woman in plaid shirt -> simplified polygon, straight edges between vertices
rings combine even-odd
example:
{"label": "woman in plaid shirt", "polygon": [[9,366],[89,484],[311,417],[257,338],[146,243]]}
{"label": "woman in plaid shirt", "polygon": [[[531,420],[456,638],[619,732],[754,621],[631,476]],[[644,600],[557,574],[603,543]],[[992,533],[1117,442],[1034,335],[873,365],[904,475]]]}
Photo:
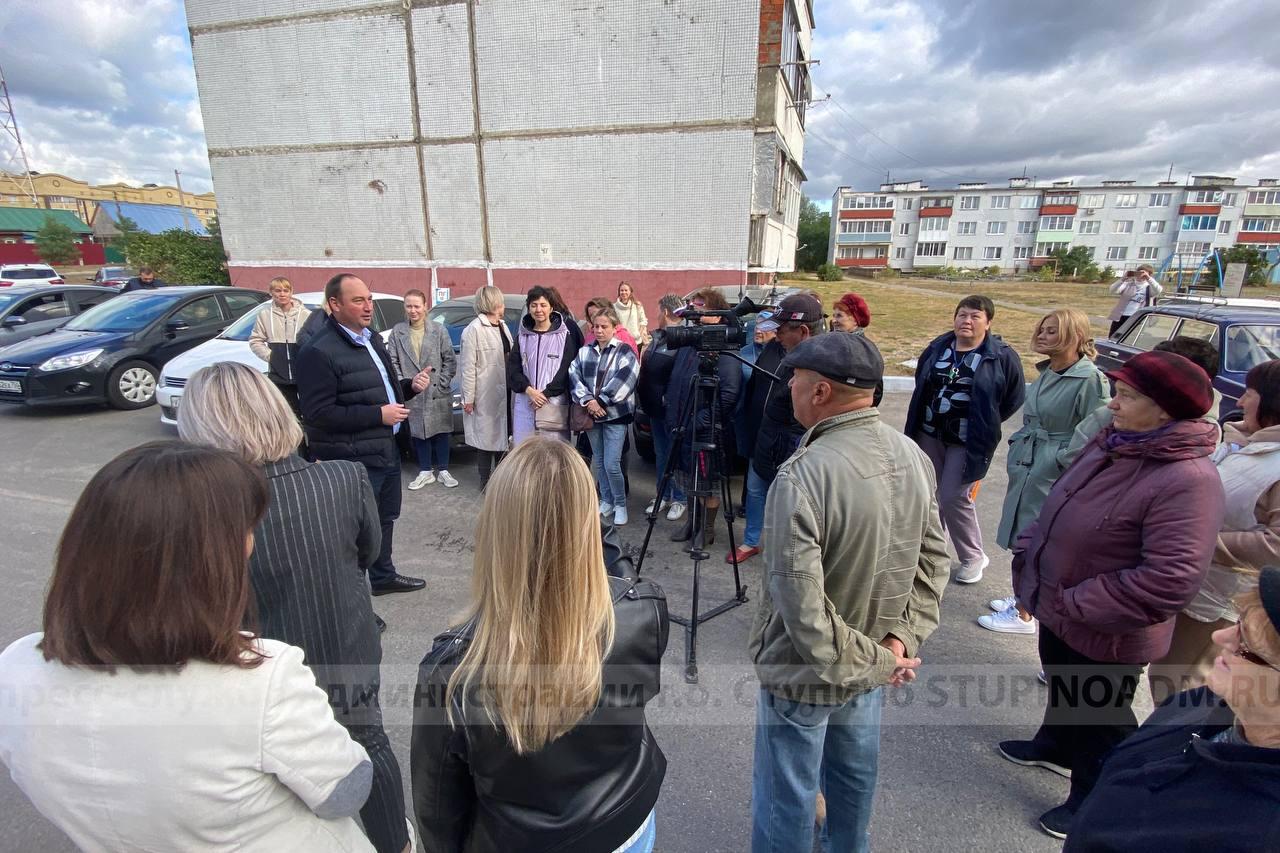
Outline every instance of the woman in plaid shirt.
{"label": "woman in plaid shirt", "polygon": [[592,451],[592,466],[601,497],[599,508],[601,515],[612,514],[615,526],[627,524],[626,496],[621,457],[628,425],[633,421],[635,408],[635,388],[639,373],[639,361],[634,351],[616,336],[620,320],[611,306],[595,313],[592,324],[595,342],[580,349],[569,369],[572,396],[575,402],[584,406],[595,420],[595,424],[588,434]]}

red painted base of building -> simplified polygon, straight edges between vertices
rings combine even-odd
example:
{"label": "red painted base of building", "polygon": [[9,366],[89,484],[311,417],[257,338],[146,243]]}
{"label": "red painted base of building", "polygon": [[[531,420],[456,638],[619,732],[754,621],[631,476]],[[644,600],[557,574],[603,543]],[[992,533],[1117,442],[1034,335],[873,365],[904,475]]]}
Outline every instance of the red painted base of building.
{"label": "red painted base of building", "polygon": [[[556,286],[575,316],[581,317],[584,304],[591,298],[603,296],[615,301],[619,282],[631,283],[637,297],[641,300],[652,323],[656,320],[659,298],[671,292],[683,296],[703,286],[755,284],[758,277],[766,283],[770,276],[750,274],[742,270],[637,270],[617,269],[599,270],[530,268],[530,269],[492,269],[492,283],[506,294],[522,294],[535,285]],[[287,266],[238,266],[232,262],[229,267],[232,284],[266,291],[269,280],[277,276],[287,277],[298,292],[320,291],[331,277],[341,271],[359,275],[374,291],[401,295],[411,289],[420,289],[432,298],[432,270],[427,268],[354,266],[347,268]],[[435,287],[449,289],[451,298],[473,295],[477,289],[489,283],[486,269],[441,267],[436,270]]]}

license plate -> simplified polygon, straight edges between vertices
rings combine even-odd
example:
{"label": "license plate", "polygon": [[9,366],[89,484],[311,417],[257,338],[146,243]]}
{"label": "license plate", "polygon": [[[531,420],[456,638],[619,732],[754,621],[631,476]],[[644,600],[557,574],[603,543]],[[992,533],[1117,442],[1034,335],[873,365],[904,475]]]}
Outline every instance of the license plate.
{"label": "license plate", "polygon": [[14,380],[0,380],[0,392],[22,393],[21,382]]}

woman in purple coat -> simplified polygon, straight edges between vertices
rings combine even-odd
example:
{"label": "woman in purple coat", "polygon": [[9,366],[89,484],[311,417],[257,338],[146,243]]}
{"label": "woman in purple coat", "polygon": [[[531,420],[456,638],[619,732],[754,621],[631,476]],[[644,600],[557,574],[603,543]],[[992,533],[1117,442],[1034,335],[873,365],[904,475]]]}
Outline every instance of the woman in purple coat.
{"label": "woman in purple coat", "polygon": [[1200,420],[1212,403],[1212,385],[1202,369],[1183,357],[1165,351],[1140,354],[1108,375],[1116,384],[1112,425],[1098,434],[1052,488],[1037,520],[1019,536],[1014,548],[1013,571],[1016,596],[1040,622],[1039,652],[1051,692],[1042,725],[1032,740],[1001,742],[998,751],[1013,763],[1043,767],[1072,779],[1068,801],[1040,816],[1040,826],[1054,837],[1066,838],[1076,810],[1095,783],[1106,752],[1138,727],[1131,704],[1143,666],[1167,653],[1176,616],[1197,594],[1213,553],[1225,510],[1222,484],[1210,457],[1217,439],[1216,425]]}

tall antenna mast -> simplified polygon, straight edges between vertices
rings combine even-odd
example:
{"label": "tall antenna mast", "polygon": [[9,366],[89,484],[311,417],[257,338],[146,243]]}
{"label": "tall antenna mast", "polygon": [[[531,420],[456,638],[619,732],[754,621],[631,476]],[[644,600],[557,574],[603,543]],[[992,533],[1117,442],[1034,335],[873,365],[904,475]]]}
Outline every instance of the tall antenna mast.
{"label": "tall antenna mast", "polygon": [[30,167],[20,133],[2,68],[0,68],[0,173],[16,185],[20,194],[29,198],[33,205],[38,207],[39,203],[30,172]]}

